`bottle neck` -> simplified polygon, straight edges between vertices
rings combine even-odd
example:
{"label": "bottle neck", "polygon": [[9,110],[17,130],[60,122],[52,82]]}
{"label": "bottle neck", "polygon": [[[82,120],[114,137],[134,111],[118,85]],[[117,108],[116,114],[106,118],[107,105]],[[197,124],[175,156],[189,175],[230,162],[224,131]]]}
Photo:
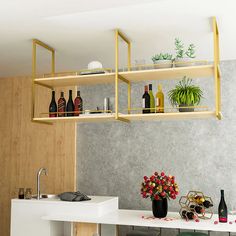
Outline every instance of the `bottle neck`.
{"label": "bottle neck", "polygon": [[224,199],[224,190],[221,190],[221,198]]}
{"label": "bottle neck", "polygon": [[55,100],[55,91],[52,91],[52,100]]}
{"label": "bottle neck", "polygon": [[69,99],[72,99],[72,90],[69,90]]}
{"label": "bottle neck", "polygon": [[77,97],[80,97],[80,91],[77,91]]}
{"label": "bottle neck", "polygon": [[61,92],[61,98],[64,98],[64,92]]}
{"label": "bottle neck", "polygon": [[144,89],[145,93],[148,93],[148,86],[145,86]]}

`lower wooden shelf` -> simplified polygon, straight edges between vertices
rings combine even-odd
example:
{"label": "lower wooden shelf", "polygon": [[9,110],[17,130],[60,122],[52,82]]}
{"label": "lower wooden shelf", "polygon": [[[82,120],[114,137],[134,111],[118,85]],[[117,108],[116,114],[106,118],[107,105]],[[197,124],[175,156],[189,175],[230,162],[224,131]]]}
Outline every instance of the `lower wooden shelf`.
{"label": "lower wooden shelf", "polygon": [[[195,119],[199,119],[216,118],[216,114],[215,111],[197,111],[193,112],[178,112],[162,113],[140,114],[119,114],[119,118],[122,118],[131,121],[145,121],[166,120],[176,120]],[[36,118],[32,119],[35,121],[44,122],[67,122],[71,121],[76,122],[99,122],[114,121],[115,119],[115,114],[104,114],[100,115],[85,115],[69,117],[58,117],[52,118],[48,117],[40,118]]]}
{"label": "lower wooden shelf", "polygon": [[130,114],[120,115],[120,117],[131,121],[143,121],[147,120],[151,121],[158,120],[175,120],[194,119],[201,119],[212,118],[216,118],[216,114],[215,111],[197,111],[193,112],[177,112],[163,113],[159,113],[141,114]]}
{"label": "lower wooden shelf", "polygon": [[103,122],[111,120],[115,120],[115,115],[113,114],[105,114],[103,115],[83,115],[79,116],[65,117],[49,117],[37,118],[33,118],[33,121],[48,122],[83,122]]}

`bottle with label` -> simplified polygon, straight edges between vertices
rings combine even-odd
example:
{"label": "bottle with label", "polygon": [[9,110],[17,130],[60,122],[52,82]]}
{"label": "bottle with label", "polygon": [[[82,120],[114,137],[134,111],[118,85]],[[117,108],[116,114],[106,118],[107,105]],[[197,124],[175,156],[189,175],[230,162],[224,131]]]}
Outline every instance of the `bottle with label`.
{"label": "bottle with label", "polygon": [[150,96],[148,92],[148,87],[147,84],[144,88],[145,91],[142,97],[142,105],[143,111],[141,111],[145,114],[146,113],[150,113]]}
{"label": "bottle with label", "polygon": [[227,223],[228,219],[227,206],[225,202],[224,195],[224,190],[221,190],[221,198],[220,203],[218,208],[219,222],[223,223]]}
{"label": "bottle with label", "polygon": [[155,101],[152,89],[152,84],[149,84],[149,89],[150,103],[150,111],[151,113],[155,113]]}
{"label": "bottle with label", "polygon": [[72,98],[72,90],[69,90],[69,97],[66,108],[67,114],[67,116],[74,116],[74,104]]}
{"label": "bottle with label", "polygon": [[158,92],[156,94],[156,112],[159,113],[164,113],[164,95],[162,91],[162,87],[160,83],[158,86]]}
{"label": "bottle with label", "polygon": [[79,116],[79,113],[80,115],[83,111],[83,101],[80,95],[80,91],[77,91],[77,96],[74,101],[74,116]]}
{"label": "bottle with label", "polygon": [[57,105],[55,99],[55,91],[52,91],[52,97],[49,107],[49,117],[57,117]]}
{"label": "bottle with label", "polygon": [[58,117],[63,117],[65,116],[66,108],[66,101],[64,97],[64,92],[61,92],[61,95],[58,101]]}

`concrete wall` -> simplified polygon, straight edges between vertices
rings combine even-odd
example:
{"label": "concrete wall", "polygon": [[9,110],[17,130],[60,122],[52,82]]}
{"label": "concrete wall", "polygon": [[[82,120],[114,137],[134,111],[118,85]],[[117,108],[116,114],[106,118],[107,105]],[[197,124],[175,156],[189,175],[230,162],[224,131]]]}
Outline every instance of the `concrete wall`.
{"label": "concrete wall", "polygon": [[[229,208],[236,205],[236,181],[236,104],[236,61],[226,61],[221,64],[222,74],[222,106],[223,120],[219,121],[215,119],[199,120],[142,122],[134,122],[129,124],[118,122],[113,122],[90,124],[78,124],[78,180],[79,190],[83,191],[88,194],[120,196],[120,208],[135,209],[151,209],[151,202],[140,197],[140,184],[144,175],[150,175],[155,171],[164,171],[168,174],[175,175],[180,187],[180,195],[184,195],[190,190],[200,190],[212,197],[215,204],[214,210],[217,211],[221,189],[225,189],[226,200]],[[85,108],[93,108],[103,103],[103,97],[110,97],[114,102],[114,86],[81,87],[81,92],[84,100]],[[194,81],[203,88],[204,94],[202,105],[209,105],[210,109],[214,107],[213,79],[199,79]],[[143,83],[132,85],[132,107],[141,106],[141,99],[143,92]],[[169,211],[179,211],[178,200],[169,202]],[[176,84],[176,80],[163,83],[165,93]],[[127,97],[123,96],[120,102],[122,107],[125,107]],[[176,235],[176,232],[167,231],[166,235]],[[170,106],[166,95],[165,106]],[[157,82],[152,84],[156,93]],[[126,90],[125,86],[121,86],[122,93]]]}

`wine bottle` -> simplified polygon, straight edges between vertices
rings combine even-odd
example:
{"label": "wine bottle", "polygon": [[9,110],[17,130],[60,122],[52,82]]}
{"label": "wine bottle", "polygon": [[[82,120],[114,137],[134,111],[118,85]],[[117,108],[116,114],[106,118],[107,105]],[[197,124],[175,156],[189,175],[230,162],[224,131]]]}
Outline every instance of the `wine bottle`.
{"label": "wine bottle", "polygon": [[156,94],[156,112],[159,113],[164,113],[164,95],[162,91],[162,87],[159,83],[158,88],[158,92]]}
{"label": "wine bottle", "polygon": [[195,209],[196,213],[200,214],[204,212],[205,211],[203,207],[196,205],[194,209]]}
{"label": "wine bottle", "polygon": [[[143,113],[150,113],[150,96],[148,93],[148,86],[143,87],[145,88],[145,91],[142,97],[143,105]],[[149,109],[147,109],[148,107]]]}
{"label": "wine bottle", "polygon": [[151,113],[155,113],[155,101],[152,89],[152,84],[149,84],[149,93],[148,93],[150,97],[150,111]]}
{"label": "wine bottle", "polygon": [[49,117],[57,117],[57,105],[55,99],[55,91],[52,91],[52,97],[49,107]]}
{"label": "wine bottle", "polygon": [[58,101],[58,117],[63,117],[65,116],[66,106],[66,101],[64,97],[64,92],[61,92],[61,96]]}
{"label": "wine bottle", "polygon": [[189,220],[191,220],[195,218],[195,216],[193,212],[187,212],[186,215]]}
{"label": "wine bottle", "polygon": [[195,218],[195,216],[193,212],[185,210],[184,209],[181,213],[182,218],[186,219],[187,220],[191,220]]}
{"label": "wine bottle", "polygon": [[226,223],[228,221],[227,206],[225,202],[224,195],[224,190],[221,190],[221,198],[218,209],[219,221],[219,222],[224,223]]}
{"label": "wine bottle", "polygon": [[72,98],[72,90],[69,90],[69,97],[66,108],[67,114],[67,116],[73,116],[74,114],[74,104]]}
{"label": "wine bottle", "polygon": [[74,111],[74,116],[79,116],[79,114],[81,114],[83,110],[83,101],[80,95],[80,91],[77,91],[77,96],[74,101],[74,109],[75,113]]}
{"label": "wine bottle", "polygon": [[187,212],[188,211],[184,210],[181,212],[182,218],[186,219],[187,217],[186,213],[187,215]]}
{"label": "wine bottle", "polygon": [[206,208],[214,207],[213,206],[213,205],[210,201],[206,200],[203,202],[203,206]]}

